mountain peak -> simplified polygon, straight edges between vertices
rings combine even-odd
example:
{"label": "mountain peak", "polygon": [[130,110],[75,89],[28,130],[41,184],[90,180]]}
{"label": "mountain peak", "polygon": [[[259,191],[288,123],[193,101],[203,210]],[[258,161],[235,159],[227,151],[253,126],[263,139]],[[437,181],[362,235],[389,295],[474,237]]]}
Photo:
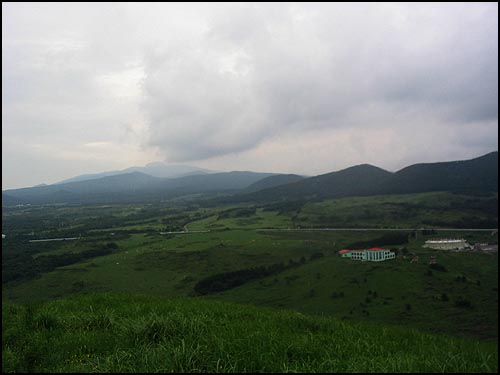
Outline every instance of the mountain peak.
{"label": "mountain peak", "polygon": [[144,167],[130,167],[125,169],[91,174],[85,174],[73,177],[56,183],[57,184],[80,181],[99,179],[104,177],[130,173],[135,172],[140,172],[154,177],[167,178],[174,178],[187,175],[198,174],[212,173],[213,171],[187,165],[175,164],[171,164],[161,161],[157,161],[146,164]]}

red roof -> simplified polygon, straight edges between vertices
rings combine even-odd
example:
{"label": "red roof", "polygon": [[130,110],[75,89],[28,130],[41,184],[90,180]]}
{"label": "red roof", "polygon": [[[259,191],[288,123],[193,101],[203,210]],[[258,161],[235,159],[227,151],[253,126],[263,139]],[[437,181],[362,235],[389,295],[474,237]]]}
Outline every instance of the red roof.
{"label": "red roof", "polygon": [[374,248],[370,248],[367,250],[376,251],[385,250],[383,248],[373,247]]}
{"label": "red roof", "polygon": [[343,249],[338,252],[340,253],[345,253],[350,252],[350,250],[344,249]]}

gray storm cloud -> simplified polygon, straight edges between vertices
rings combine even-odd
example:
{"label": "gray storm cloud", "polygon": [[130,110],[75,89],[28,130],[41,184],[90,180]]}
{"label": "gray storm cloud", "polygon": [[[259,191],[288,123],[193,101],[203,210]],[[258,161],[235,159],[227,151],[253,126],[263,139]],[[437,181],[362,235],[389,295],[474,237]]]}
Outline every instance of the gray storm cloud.
{"label": "gray storm cloud", "polygon": [[422,122],[432,118],[434,122],[449,125],[498,120],[498,58],[497,5],[411,4],[393,6],[363,5],[302,5],[275,6],[267,13],[265,5],[244,4],[228,6],[222,14],[212,14],[207,29],[188,45],[172,50],[165,47],[158,56],[149,55],[144,86],[145,99],[144,106],[150,129],[150,143],[163,149],[168,158],[174,160],[197,160],[250,149],[269,138],[292,131],[324,128],[339,129],[350,126],[360,129],[371,126],[367,107],[383,107],[388,120],[397,116],[404,122],[399,125],[405,129],[404,112],[414,116],[416,109],[421,110]]}
{"label": "gray storm cloud", "polygon": [[451,160],[478,156],[498,148],[498,3],[360,3],[92,3],[2,3],[2,175],[9,188],[61,180],[77,174],[129,167],[163,159],[169,162],[195,161],[197,165],[212,169],[248,169],[307,174],[324,173],[366,161],[391,170],[421,161]]}

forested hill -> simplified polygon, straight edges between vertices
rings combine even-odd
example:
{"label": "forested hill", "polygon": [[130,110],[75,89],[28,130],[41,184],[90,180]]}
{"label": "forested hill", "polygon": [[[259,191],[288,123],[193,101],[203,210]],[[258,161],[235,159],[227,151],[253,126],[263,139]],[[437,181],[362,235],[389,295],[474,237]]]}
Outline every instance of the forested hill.
{"label": "forested hill", "polygon": [[268,177],[262,179],[252,184],[243,190],[244,193],[248,193],[257,191],[278,186],[284,185],[303,180],[305,177],[300,176],[295,174],[281,174],[279,175],[275,175]]}
{"label": "forested hill", "polygon": [[273,201],[278,200],[284,200],[315,199],[359,195],[369,195],[374,186],[378,186],[391,177],[392,173],[368,164],[364,164],[339,171],[308,178],[292,183],[263,190],[250,194],[241,197],[240,199]]}
{"label": "forested hill", "polygon": [[363,196],[385,194],[418,193],[436,191],[467,192],[498,192],[498,152],[496,151],[474,159],[459,161],[419,164],[412,165],[394,173],[366,164],[361,165],[330,173],[309,178],[296,182],[251,193],[235,198],[239,200],[258,201],[297,200],[336,198],[347,196]]}
{"label": "forested hill", "polygon": [[91,203],[156,202],[186,195],[204,193],[222,193],[226,196],[217,200],[221,202],[240,202],[244,201],[263,202],[290,200],[317,200],[353,196],[363,196],[389,194],[416,193],[440,191],[483,193],[498,192],[498,151],[470,160],[420,164],[412,165],[393,173],[369,164],[354,166],[343,170],[307,178],[295,175],[241,171],[194,175],[177,178],[158,178],[139,172],[110,176],[97,179],[2,191],[2,205],[9,205],[30,203],[34,204],[57,203]]}
{"label": "forested hill", "polygon": [[75,202],[79,203],[82,199],[98,201],[100,197],[106,196],[111,194],[116,195],[123,195],[130,192],[139,191],[161,180],[161,179],[139,172],[130,173],[103,177],[103,178],[49,185],[7,190],[2,193],[2,204],[4,205],[32,203],[33,204]]}
{"label": "forested hill", "polygon": [[263,173],[240,171],[194,175],[176,178],[158,178],[139,172],[134,172],[95,179],[28,188],[7,190],[2,193],[2,204],[7,205],[31,203],[32,204],[57,203],[112,203],[158,201],[184,195],[211,192],[223,192],[239,190],[274,174],[270,173]]}
{"label": "forested hill", "polygon": [[382,183],[378,189],[381,194],[394,193],[412,193],[432,191],[464,191],[479,192],[498,191],[498,152],[493,152],[471,160],[418,164],[412,165],[397,172],[388,180]]}

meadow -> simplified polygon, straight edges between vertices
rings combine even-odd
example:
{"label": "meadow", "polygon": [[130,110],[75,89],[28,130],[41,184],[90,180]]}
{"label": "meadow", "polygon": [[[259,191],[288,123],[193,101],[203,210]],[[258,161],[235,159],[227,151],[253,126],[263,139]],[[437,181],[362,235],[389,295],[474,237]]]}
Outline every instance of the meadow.
{"label": "meadow", "polygon": [[[496,197],[458,197],[448,192],[388,197],[354,198],[289,205],[214,205],[188,200],[153,205],[62,206],[3,208],[3,272],[2,299],[4,323],[12,328],[3,332],[3,371],[183,371],[346,371],[469,371],[496,371],[492,354],[498,343],[498,255],[475,252],[445,252],[422,248],[426,239],[440,237],[463,237],[472,244],[478,242],[498,243],[498,232],[414,230],[425,226],[420,222],[399,218],[393,207],[422,206],[426,216],[448,228],[467,217],[458,208],[457,199],[468,201],[468,216],[491,221],[494,214],[483,208]],[[206,338],[199,335],[179,334],[174,344],[166,338],[152,344],[145,341],[139,347],[123,346],[115,337],[134,335],[126,330],[133,326],[180,325],[185,328],[187,321],[166,322],[168,314],[160,306],[187,314],[200,309],[199,323],[208,330]],[[387,247],[398,253],[395,260],[378,263],[352,261],[338,256],[338,250],[361,245]],[[259,337],[237,339],[234,333],[216,331],[224,328],[252,332],[252,325],[235,327],[237,319],[219,320],[210,315],[215,308],[221,317],[248,311],[256,322],[265,314],[271,318]],[[342,331],[352,329],[355,338],[363,332],[365,343],[351,342],[348,350],[363,351],[360,363],[351,359],[339,347],[340,338],[321,349],[334,333],[330,326]],[[341,227],[400,227],[406,231],[314,231],[325,215],[351,218],[342,222],[326,222]],[[445,355],[437,349],[410,354],[411,343],[423,339],[431,349],[448,344],[448,353],[458,353],[458,348],[482,348],[477,355],[462,354],[438,365],[437,357]],[[71,320],[78,312],[88,312],[84,319],[114,321],[109,331],[86,330]],[[295,332],[293,315],[321,327],[308,333],[317,346],[303,342],[305,332]],[[80,347],[71,350],[61,347],[45,359],[42,344],[58,340]],[[394,349],[389,342],[381,343],[376,336],[389,331],[392,338],[409,344],[403,349]],[[201,295],[196,290],[196,286],[207,278],[224,283]],[[76,233],[81,236],[79,240],[29,243],[31,239],[69,236]],[[385,218],[377,225],[374,219],[358,220],[357,216],[372,208]],[[105,300],[109,307],[92,318],[87,306],[105,305]],[[418,202],[427,201],[441,206],[442,215]],[[299,345],[296,362],[287,352],[287,346]],[[223,282],[236,275],[246,275],[235,284]],[[430,268],[430,256],[435,256],[441,268]],[[249,346],[258,339],[265,343],[260,349]],[[266,356],[269,351],[282,361],[273,362]],[[29,331],[30,341],[15,338]],[[419,264],[409,262],[413,255],[419,255]],[[274,337],[264,338],[266,332],[276,332]],[[186,231],[178,234],[161,234],[169,231]],[[95,348],[85,351],[80,344]],[[129,308],[130,320],[123,313]],[[343,355],[331,357],[340,350]],[[393,349],[377,349],[379,345]]]}
{"label": "meadow", "polygon": [[93,294],[72,297],[46,303],[22,306],[2,303],[2,372],[215,372],[219,373],[236,372],[443,372],[467,373],[478,372],[496,372],[498,359],[497,345],[425,333],[405,328],[389,328],[363,323],[344,322],[333,318],[308,316],[294,311],[236,305],[222,302],[187,299],[165,299],[156,297],[124,294]]}

